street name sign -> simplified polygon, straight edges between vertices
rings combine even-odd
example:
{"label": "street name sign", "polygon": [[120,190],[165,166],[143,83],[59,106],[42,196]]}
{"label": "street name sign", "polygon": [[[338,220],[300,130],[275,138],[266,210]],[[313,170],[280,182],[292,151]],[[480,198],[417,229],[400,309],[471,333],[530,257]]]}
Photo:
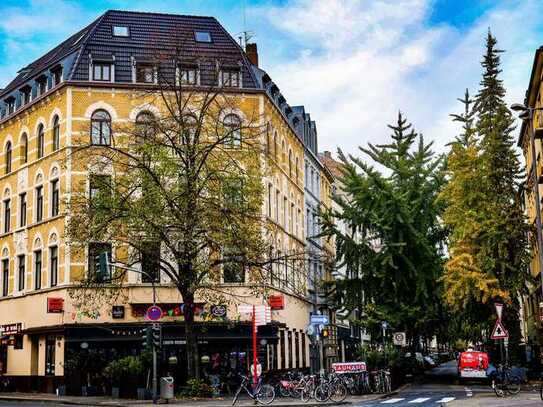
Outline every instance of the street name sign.
{"label": "street name sign", "polygon": [[325,315],[316,314],[312,314],[310,318],[310,320],[311,324],[316,325],[327,325],[329,324],[329,320],[327,316]]}
{"label": "street name sign", "polygon": [[491,339],[495,340],[506,339],[508,338],[508,333],[505,329],[500,319],[498,319],[494,327],[491,337]]}

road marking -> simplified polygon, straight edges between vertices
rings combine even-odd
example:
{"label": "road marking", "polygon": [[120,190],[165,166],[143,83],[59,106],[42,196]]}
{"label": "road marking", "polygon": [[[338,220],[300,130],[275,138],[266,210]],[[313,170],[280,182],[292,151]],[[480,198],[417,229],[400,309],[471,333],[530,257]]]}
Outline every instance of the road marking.
{"label": "road marking", "polygon": [[382,404],[392,404],[400,402],[406,399],[402,398],[393,398],[382,402],[380,403]]}
{"label": "road marking", "polygon": [[436,403],[447,403],[452,401],[455,400],[455,397],[445,397],[440,400],[436,401]]}
{"label": "road marking", "polygon": [[409,404],[414,403],[423,403],[430,399],[430,397],[421,397],[417,398],[408,402]]}

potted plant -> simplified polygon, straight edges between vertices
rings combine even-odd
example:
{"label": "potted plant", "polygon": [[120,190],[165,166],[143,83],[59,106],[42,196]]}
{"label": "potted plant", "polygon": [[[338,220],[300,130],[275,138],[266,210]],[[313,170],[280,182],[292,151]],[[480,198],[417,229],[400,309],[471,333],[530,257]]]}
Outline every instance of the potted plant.
{"label": "potted plant", "polygon": [[[137,356],[128,356],[111,361],[104,370],[104,375],[111,380],[112,390],[112,397],[120,397],[120,384],[126,381],[130,381],[138,378],[144,370],[142,359]],[[137,391],[138,399],[141,393],[139,387]]]}

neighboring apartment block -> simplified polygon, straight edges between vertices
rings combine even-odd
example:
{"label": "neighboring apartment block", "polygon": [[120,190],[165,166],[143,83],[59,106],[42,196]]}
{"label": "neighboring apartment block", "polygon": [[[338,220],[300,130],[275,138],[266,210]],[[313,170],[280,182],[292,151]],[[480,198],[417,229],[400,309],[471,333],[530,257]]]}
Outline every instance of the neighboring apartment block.
{"label": "neighboring apartment block", "polygon": [[[149,93],[161,75],[178,75],[186,86],[196,92],[202,87],[218,87],[239,102],[239,110],[228,114],[242,121],[256,111],[261,126],[267,129],[262,138],[262,152],[270,156],[262,211],[275,226],[275,250],[279,253],[305,252],[307,243],[333,257],[333,242],[320,242],[315,214],[318,205],[330,206],[331,174],[318,162],[316,146],[309,148],[299,120],[314,128],[314,122],[299,118],[266,72],[258,68],[256,44],[247,44],[245,52],[214,18],[117,11],[108,11],[95,21],[25,68],[0,93],[0,192],[2,196],[0,223],[0,375],[8,378],[12,389],[52,392],[64,385],[69,393],[78,393],[82,386],[100,387],[100,369],[114,357],[139,353],[142,347],[141,330],[146,324],[145,310],[152,302],[152,284],[138,273],[128,273],[126,301],[106,305],[96,312],[90,313],[76,309],[68,292],[71,285],[93,272],[95,252],[112,249],[107,242],[98,242],[78,252],[71,250],[64,230],[71,213],[66,210],[74,193],[94,194],[96,177],[113,175],[95,171],[90,163],[74,162],[71,155],[73,145],[83,140],[95,145],[109,144],[116,125],[138,122],[144,115],[161,114]],[[259,356],[264,370],[310,368],[310,339],[307,333],[310,315],[321,300],[314,296],[316,279],[322,278],[328,273],[310,260],[311,279],[305,267],[286,267],[277,269],[270,293],[281,297],[283,305],[273,312],[271,323],[259,328]],[[229,322],[196,320],[203,365],[212,358],[224,368],[245,372],[249,362],[251,330],[248,318],[239,317],[235,305],[228,306]],[[178,383],[186,379],[184,328],[182,322],[182,299],[165,276],[159,275],[157,285],[159,304],[167,314],[162,320],[163,347],[162,359],[179,361],[167,367]],[[171,41],[182,37],[188,62],[180,67],[156,64],[152,57],[157,48],[167,51]],[[220,283],[235,296],[250,297],[245,276],[224,276]],[[309,166],[312,172],[311,198],[307,198]],[[250,298],[251,303],[262,304],[266,298]],[[201,299],[202,308],[212,306]],[[94,361],[89,364],[80,364],[82,359]],[[311,221],[305,218],[308,206]]]}
{"label": "neighboring apartment block", "polygon": [[[520,131],[518,145],[522,150],[525,161],[527,175],[523,190],[525,212],[528,218],[528,222],[536,227],[536,197],[534,193],[534,178],[538,185],[540,201],[543,196],[543,112],[543,88],[542,84],[543,70],[543,48],[538,48],[535,53],[532,70],[524,102],[526,106],[535,109],[532,120],[523,121]],[[522,332],[526,347],[526,354],[529,361],[540,361],[543,354],[543,321],[541,317],[541,304],[543,300],[541,293],[541,265],[539,261],[539,250],[535,236],[530,240],[532,244],[532,258],[530,266],[531,275],[538,284],[534,284],[527,281],[528,295],[523,298],[521,311],[522,319]],[[535,146],[531,145],[531,134],[534,130],[535,140]],[[535,176],[532,167],[534,158],[536,162],[536,172]],[[535,158],[532,154],[532,146],[535,150]]]}

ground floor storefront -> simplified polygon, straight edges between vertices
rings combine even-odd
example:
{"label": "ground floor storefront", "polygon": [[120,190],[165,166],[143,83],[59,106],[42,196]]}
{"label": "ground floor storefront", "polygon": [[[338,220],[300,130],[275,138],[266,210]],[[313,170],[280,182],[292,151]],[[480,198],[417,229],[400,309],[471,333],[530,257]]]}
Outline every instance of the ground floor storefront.
{"label": "ground floor storefront", "polygon": [[[50,327],[45,330],[22,330],[4,337],[0,346],[0,391],[34,391],[78,395],[96,395],[111,394],[112,387],[119,387],[120,396],[137,397],[136,389],[150,388],[151,376],[149,358],[144,345],[143,332],[147,322],[136,323],[102,324],[81,324]],[[252,348],[251,325],[247,322],[231,323],[196,323],[201,373],[201,377],[220,392],[229,393],[238,373],[246,374],[252,361]],[[309,340],[303,329],[292,329],[277,322],[258,327],[257,345],[258,357],[264,372],[294,369],[309,369]],[[185,331],[183,322],[162,322],[162,346],[158,354],[159,376],[172,375],[179,386],[187,382],[187,363]],[[143,370],[130,376],[121,383],[115,383],[106,373],[106,367],[112,362],[132,355],[142,360]]]}

